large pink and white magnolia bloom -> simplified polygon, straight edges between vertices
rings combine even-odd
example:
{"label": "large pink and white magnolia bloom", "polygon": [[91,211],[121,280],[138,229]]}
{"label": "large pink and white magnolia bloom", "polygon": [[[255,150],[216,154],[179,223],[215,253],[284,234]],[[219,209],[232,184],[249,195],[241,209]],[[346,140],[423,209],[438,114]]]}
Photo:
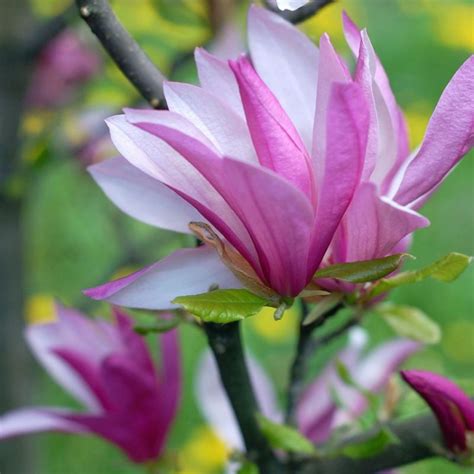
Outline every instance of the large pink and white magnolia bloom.
{"label": "large pink and white magnolia bloom", "polygon": [[[383,391],[398,368],[412,355],[421,349],[422,345],[411,340],[399,338],[382,344],[366,354],[362,354],[368,340],[366,331],[356,328],[350,331],[348,345],[324,369],[319,377],[310,383],[297,403],[296,412],[297,427],[308,438],[318,444],[326,443],[337,428],[352,423],[368,409],[367,399],[357,390],[343,383],[339,377],[336,364],[337,360],[344,364],[357,384],[370,392],[379,393]],[[236,420],[220,380],[216,365],[211,354],[208,350],[202,357],[198,367],[196,378],[196,393],[202,413],[207,421],[231,449],[243,449],[243,443]],[[247,361],[251,378],[262,413],[274,422],[281,422],[283,417],[277,405],[275,392],[271,382],[264,370],[253,357],[248,357]],[[334,398],[334,392],[337,396],[338,402]]]}
{"label": "large pink and white magnolia bloom", "polygon": [[22,435],[47,431],[99,436],[120,448],[132,461],[139,463],[156,460],[162,452],[179,403],[181,387],[181,373],[179,349],[176,329],[161,336],[160,342],[162,359],[160,371],[156,369],[148,349],[142,338],[134,332],[131,319],[123,313],[115,311],[115,323],[102,320],[93,320],[74,310],[58,306],[56,322],[32,325],[26,329],[26,339],[34,355],[55,381],[87,408],[87,412],[76,412],[58,408],[40,407],[19,409],[0,416],[0,440]]}
{"label": "large pink and white magnolia bloom", "polygon": [[88,291],[89,296],[123,305],[153,308],[171,307],[170,301],[177,295],[204,292],[217,283],[220,288],[239,287],[242,280],[256,282],[282,296],[297,296],[311,280],[322,259],[360,180],[368,135],[369,111],[361,86],[353,82],[342,84],[331,72],[342,64],[326,35],[322,40],[322,52],[301,32],[278,16],[254,6],[250,11],[248,24],[250,55],[226,63],[200,49],[195,53],[201,87],[186,84],[166,83],[165,93],[169,111],[129,110],[108,120],[112,138],[122,157],[93,166],[90,172],[108,196],[125,212],[150,224],[181,232],[189,232],[189,222],[204,222],[212,228],[214,243],[218,238],[220,250],[240,279],[236,278],[211,246],[180,251],[133,275]]}
{"label": "large pink and white magnolia bloom", "polygon": [[[227,63],[199,49],[195,52],[200,86],[167,82],[165,92],[169,111],[125,110],[124,114],[107,119],[113,141],[122,156],[91,167],[91,174],[111,200],[126,213],[149,224],[180,232],[196,232],[207,245],[198,249],[184,249],[132,275],[86,291],[88,296],[126,306],[159,309],[172,308],[171,300],[178,295],[201,293],[216,285],[222,288],[246,286],[253,290],[293,298],[310,284],[325,255],[325,263],[372,258],[390,253],[401,240],[429,222],[413,209],[413,202],[424,200],[468,149],[472,132],[472,58],[460,69],[447,88],[431,120],[425,140],[416,156],[407,162],[408,151],[403,120],[382,67],[372,50],[367,35],[345,19],[348,43],[359,58],[354,76],[334,49],[327,34],[321,37],[319,49],[300,31],[274,13],[251,6],[248,24],[249,55]],[[352,210],[340,224],[350,205]]]}

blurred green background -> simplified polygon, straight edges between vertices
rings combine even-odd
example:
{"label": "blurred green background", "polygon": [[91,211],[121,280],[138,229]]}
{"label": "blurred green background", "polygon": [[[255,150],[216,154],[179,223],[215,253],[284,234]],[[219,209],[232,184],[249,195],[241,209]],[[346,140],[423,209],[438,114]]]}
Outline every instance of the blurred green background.
{"label": "blurred green background", "polygon": [[[152,262],[187,243],[186,238],[137,223],[114,208],[88,176],[76,150],[91,133],[84,124],[84,117],[93,110],[107,115],[139,101],[136,93],[101,51],[99,46],[82,25],[77,24],[79,33],[104,59],[104,70],[85,85],[66,106],[49,109],[32,108],[24,117],[22,129],[24,136],[22,158],[28,173],[28,182],[18,182],[18,189],[26,193],[23,220],[27,238],[25,244],[27,300],[24,317],[36,320],[49,315],[54,297],[94,314],[108,314],[108,309],[83,297],[80,290],[99,283],[144,264]],[[428,119],[445,85],[474,48],[474,7],[471,1],[429,0],[339,0],[301,26],[315,42],[323,32],[328,32],[340,51],[349,56],[342,35],[340,13],[345,8],[360,26],[367,26],[372,41],[386,69],[396,96],[407,115],[412,146],[420,142]],[[122,21],[161,69],[178,80],[195,81],[195,70],[186,53],[196,46],[208,43],[212,33],[205,1],[115,0],[112,5]],[[442,343],[427,348],[409,361],[408,366],[434,370],[458,378],[474,378],[474,272],[472,268],[451,285],[428,281],[396,291],[391,299],[421,308],[443,327]],[[408,265],[419,267],[451,251],[474,254],[474,162],[468,155],[448,178],[423,211],[433,225],[417,233],[411,250],[418,260]],[[185,474],[221,473],[226,448],[205,424],[196,405],[193,390],[193,374],[198,355],[205,346],[204,336],[192,328],[182,327],[181,336],[185,367],[185,385],[181,411],[169,443],[169,449],[176,452]],[[35,436],[36,472],[40,474],[120,474],[141,472],[142,468],[131,466],[119,451],[98,439],[49,434]],[[256,354],[271,375],[280,394],[284,387],[287,366],[291,357],[296,315],[290,315],[276,324],[267,313],[245,322],[245,332],[251,351]],[[31,403],[74,407],[74,402],[38,368],[31,381]],[[407,473],[456,473],[462,470],[443,461],[426,461],[401,471]],[[369,315],[364,324],[370,331],[372,345],[390,337],[392,333],[375,315]],[[49,16],[63,9],[66,2],[34,0],[36,15]],[[314,362],[319,365],[335,349],[330,348]],[[237,21],[243,26],[245,8],[240,6]]]}

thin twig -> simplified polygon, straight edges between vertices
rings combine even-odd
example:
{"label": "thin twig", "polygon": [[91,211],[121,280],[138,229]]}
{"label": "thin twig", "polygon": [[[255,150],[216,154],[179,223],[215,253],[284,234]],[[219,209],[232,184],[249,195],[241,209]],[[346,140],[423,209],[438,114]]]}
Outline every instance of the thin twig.
{"label": "thin twig", "polygon": [[278,9],[278,7],[269,0],[265,0],[266,7],[272,11],[278,14],[287,20],[294,24],[300,23],[308,19],[318,13],[321,9],[330,4],[336,0],[313,0],[307,4],[294,11],[285,10],[283,11]]}
{"label": "thin twig", "polygon": [[76,4],[82,17],[123,73],[153,108],[164,107],[163,82],[165,78],[123,26],[114,13],[107,0],[76,0]]}

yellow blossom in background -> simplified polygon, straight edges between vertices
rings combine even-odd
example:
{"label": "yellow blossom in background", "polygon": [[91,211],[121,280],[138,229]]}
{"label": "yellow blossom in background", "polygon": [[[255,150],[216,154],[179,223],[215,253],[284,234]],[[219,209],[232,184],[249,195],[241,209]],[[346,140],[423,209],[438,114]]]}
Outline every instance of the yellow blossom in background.
{"label": "yellow blossom in background", "polygon": [[398,0],[400,8],[403,12],[409,15],[415,15],[428,16],[431,22],[433,32],[432,37],[446,46],[463,49],[470,51],[474,50],[474,3],[463,0],[418,0],[414,1],[404,0]]}
{"label": "yellow blossom in background", "polygon": [[465,363],[471,363],[474,359],[474,323],[466,321],[457,321],[446,326],[443,331],[443,335],[442,348],[448,357],[456,362]]}
{"label": "yellow blossom in background", "polygon": [[52,322],[56,320],[55,300],[51,294],[38,293],[31,296],[26,300],[25,307],[25,317],[29,325],[30,324],[42,324]]}
{"label": "yellow blossom in background", "polygon": [[179,459],[179,466],[180,464],[179,474],[212,474],[221,470],[227,461],[229,453],[229,450],[225,444],[209,426],[201,426],[193,430],[189,438],[180,450]]}
{"label": "yellow blossom in background", "polygon": [[288,340],[295,333],[297,325],[299,313],[296,305],[294,305],[285,312],[281,320],[275,321],[274,317],[275,309],[267,307],[263,308],[257,315],[247,320],[253,331],[263,338],[271,342],[276,343]]}

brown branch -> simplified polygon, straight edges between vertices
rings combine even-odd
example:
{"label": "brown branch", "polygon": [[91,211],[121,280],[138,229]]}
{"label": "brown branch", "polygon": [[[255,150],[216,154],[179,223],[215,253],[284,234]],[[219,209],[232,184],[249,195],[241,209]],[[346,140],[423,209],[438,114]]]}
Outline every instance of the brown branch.
{"label": "brown branch", "polygon": [[76,4],[80,14],[122,72],[151,106],[155,108],[164,107],[165,101],[163,93],[163,82],[165,78],[116,17],[107,0],[76,0]]}

